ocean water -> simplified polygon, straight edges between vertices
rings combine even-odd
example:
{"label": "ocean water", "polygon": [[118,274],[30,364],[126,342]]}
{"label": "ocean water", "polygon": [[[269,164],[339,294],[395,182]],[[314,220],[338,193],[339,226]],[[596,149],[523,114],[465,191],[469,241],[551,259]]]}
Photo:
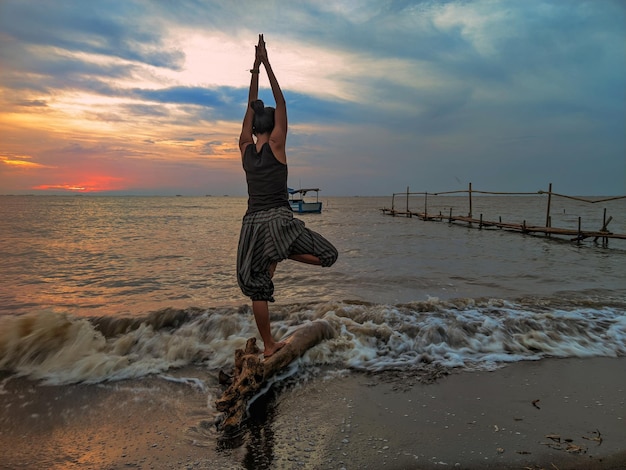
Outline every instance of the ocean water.
{"label": "ocean water", "polygon": [[[341,257],[332,268],[311,267],[290,261],[280,262],[274,279],[276,303],[270,305],[274,335],[279,339],[309,321],[323,319],[335,329],[335,337],[309,350],[292,371],[292,381],[310,374],[393,371],[422,373],[429,370],[491,370],[512,362],[557,357],[626,356],[626,240],[611,240],[607,248],[588,239],[579,244],[566,238],[528,236],[505,231],[383,215],[380,209],[391,205],[391,197],[322,198],[324,213],[299,216],[307,225],[332,240]],[[207,414],[213,413],[211,397],[218,396],[217,371],[232,368],[235,349],[244,345],[247,338],[257,335],[248,301],[240,292],[235,275],[237,239],[247,200],[233,197],[75,197],[1,196],[0,201],[0,370],[3,374],[0,391],[16,376],[44,385],[105,384],[152,376],[179,381],[207,391]],[[577,228],[579,216],[584,229],[600,229],[606,208],[612,232],[626,233],[626,199],[596,204],[553,198],[551,207],[552,227]],[[488,220],[544,225],[546,215],[546,196],[486,196],[473,199],[473,214]],[[465,197],[428,197],[428,211],[467,215],[468,205]],[[175,377],[175,371],[191,366],[204,372],[201,376]],[[423,199],[410,200],[413,210],[422,210]]]}
{"label": "ocean water", "polygon": [[[390,206],[391,198],[323,198],[324,213],[299,216],[309,225],[336,244],[341,256],[332,268],[313,267],[290,261],[279,263],[275,278],[277,303],[270,305],[276,336],[287,334],[302,323],[320,318],[330,321],[339,336],[310,352],[309,362],[376,370],[434,362],[449,367],[493,367],[500,363],[549,356],[614,356],[626,354],[626,241],[611,240],[607,249],[589,239],[580,245],[566,238],[556,239],[385,215],[379,209]],[[256,333],[246,298],[240,293],[235,276],[236,245],[246,199],[227,197],[50,197],[6,196],[0,198],[0,368],[51,383],[100,382],[157,373],[195,361],[214,369],[229,366],[234,348]],[[613,232],[626,234],[626,203],[625,199],[594,205],[558,198],[551,206],[552,226],[575,229],[581,216],[585,228],[600,228],[606,207]],[[546,197],[474,197],[473,212],[489,219],[540,225],[545,221]],[[464,214],[469,209],[465,197],[429,197],[429,212]],[[409,205],[417,210],[423,202],[416,197]],[[76,356],[90,365],[77,364]]]}

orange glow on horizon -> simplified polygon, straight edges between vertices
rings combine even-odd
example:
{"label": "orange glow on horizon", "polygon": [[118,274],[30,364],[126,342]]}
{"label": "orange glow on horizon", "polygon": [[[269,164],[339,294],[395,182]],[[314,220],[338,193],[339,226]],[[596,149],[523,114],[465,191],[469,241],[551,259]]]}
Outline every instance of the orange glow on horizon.
{"label": "orange glow on horizon", "polygon": [[[202,87],[222,93],[218,87],[248,87],[250,75],[247,71],[253,47],[249,40],[231,39],[221,34],[207,35],[204,31],[190,35],[188,30],[176,30],[171,35],[186,53],[184,69],[168,70],[104,55],[58,49],[49,45],[36,52],[47,57],[69,58],[77,63],[94,64],[103,68],[132,67],[132,74],[103,76],[101,81],[112,90],[109,95],[104,87],[61,87],[53,91],[23,91],[15,98],[5,100],[4,88],[0,93],[0,152],[0,193],[21,192],[94,193],[112,191],[144,191],[157,192],[161,189],[205,193],[214,186],[242,188],[242,173],[238,141],[245,105],[223,92],[227,107],[240,107],[236,117],[231,118],[233,112],[221,112],[219,106],[203,99],[196,103],[185,98],[180,100],[175,91],[176,87]],[[286,86],[300,91],[308,73],[290,63],[297,58],[277,47],[273,56]],[[342,93],[327,83],[322,88],[333,95]],[[146,90],[164,90],[153,95],[140,92]],[[267,77],[260,84],[269,93]],[[207,65],[206,56],[212,57],[211,66]]]}
{"label": "orange glow on horizon", "polygon": [[86,182],[74,183],[52,184],[44,184],[32,187],[31,189],[44,191],[51,190],[58,190],[74,192],[80,192],[84,193],[117,190],[127,189],[124,185],[120,184],[125,180],[121,178],[109,176],[91,176]]}

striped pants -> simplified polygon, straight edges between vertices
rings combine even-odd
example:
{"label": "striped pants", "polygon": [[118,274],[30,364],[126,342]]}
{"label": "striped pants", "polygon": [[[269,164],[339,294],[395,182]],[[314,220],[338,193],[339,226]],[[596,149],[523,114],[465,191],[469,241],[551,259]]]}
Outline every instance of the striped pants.
{"label": "striped pants", "polygon": [[273,302],[274,287],[269,270],[271,264],[286,259],[291,255],[302,254],[311,254],[319,258],[323,267],[331,266],[337,259],[338,253],[335,247],[321,235],[305,227],[304,222],[293,217],[293,213],[289,207],[279,207],[244,215],[238,246],[237,263],[237,279],[242,292],[253,300],[264,300]]}

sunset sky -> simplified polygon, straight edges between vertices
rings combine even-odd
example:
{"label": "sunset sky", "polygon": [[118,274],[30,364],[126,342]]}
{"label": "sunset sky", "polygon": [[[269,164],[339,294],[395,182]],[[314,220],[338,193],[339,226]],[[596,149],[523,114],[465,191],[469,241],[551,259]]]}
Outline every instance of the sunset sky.
{"label": "sunset sky", "polygon": [[[187,0],[0,0],[0,194],[61,194],[70,193],[172,195],[246,195],[245,181],[237,145],[258,32],[264,32],[270,60],[287,99],[289,122],[287,149],[291,187],[320,186],[324,195],[386,195],[406,189],[432,192],[465,189],[470,181],[479,191],[544,191],[551,181],[556,192],[581,195],[626,195],[626,3],[620,0],[446,0],[332,0],[279,1]],[[261,72],[261,99],[273,104],[266,73]]]}

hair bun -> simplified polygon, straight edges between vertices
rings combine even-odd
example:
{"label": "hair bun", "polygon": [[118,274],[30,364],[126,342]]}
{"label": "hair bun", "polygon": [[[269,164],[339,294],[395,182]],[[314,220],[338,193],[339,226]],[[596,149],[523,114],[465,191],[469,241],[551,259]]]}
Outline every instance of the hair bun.
{"label": "hair bun", "polygon": [[256,100],[251,103],[252,108],[256,115],[257,114],[263,114],[265,109],[264,102],[261,100]]}

